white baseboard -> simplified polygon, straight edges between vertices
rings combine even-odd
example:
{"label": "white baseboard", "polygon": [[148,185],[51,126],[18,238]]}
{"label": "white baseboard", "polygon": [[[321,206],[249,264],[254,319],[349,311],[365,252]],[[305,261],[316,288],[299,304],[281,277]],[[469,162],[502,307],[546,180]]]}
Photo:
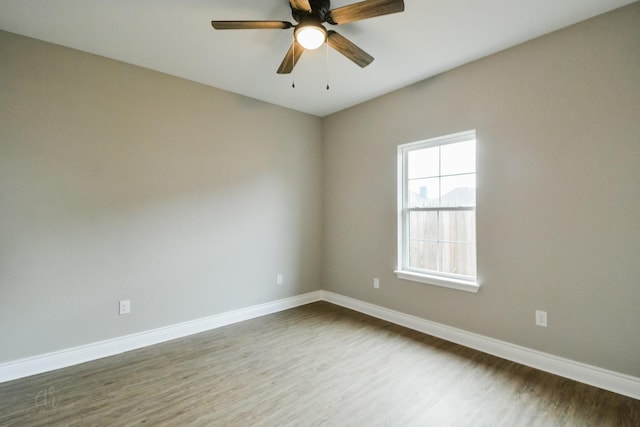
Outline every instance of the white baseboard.
{"label": "white baseboard", "polygon": [[305,294],[227,312],[178,324],[76,347],[0,364],[0,383],[58,369],[114,355],[198,333],[292,308],[320,300],[322,295],[320,291]]}
{"label": "white baseboard", "polygon": [[321,299],[330,303],[341,306],[427,334],[518,363],[593,386],[631,397],[635,399],[640,399],[640,378],[622,374],[527,348],[448,326],[341,295],[327,291],[321,291]]}
{"label": "white baseboard", "polygon": [[527,348],[448,326],[327,291],[316,291],[305,294],[245,308],[152,330],[50,353],[0,364],[0,383],[62,368],[110,356],[183,337],[322,300],[452,342],[547,372],[637,399],[640,399],[640,378],[622,374]]}

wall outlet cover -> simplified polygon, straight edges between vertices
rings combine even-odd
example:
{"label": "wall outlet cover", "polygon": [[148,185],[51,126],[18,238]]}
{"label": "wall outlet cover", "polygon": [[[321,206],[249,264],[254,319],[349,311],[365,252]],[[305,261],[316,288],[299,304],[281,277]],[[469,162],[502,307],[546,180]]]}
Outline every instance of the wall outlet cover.
{"label": "wall outlet cover", "polygon": [[122,315],[126,314],[130,314],[131,310],[131,304],[130,300],[122,300],[120,301],[119,302],[119,314]]}
{"label": "wall outlet cover", "polygon": [[546,327],[547,327],[547,312],[545,311],[540,310],[536,310],[535,315],[535,321],[537,326]]}

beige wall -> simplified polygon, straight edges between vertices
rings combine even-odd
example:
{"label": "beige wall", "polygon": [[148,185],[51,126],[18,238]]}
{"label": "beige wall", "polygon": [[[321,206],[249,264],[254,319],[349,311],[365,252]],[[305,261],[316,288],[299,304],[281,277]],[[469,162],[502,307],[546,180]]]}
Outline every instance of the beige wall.
{"label": "beige wall", "polygon": [[[640,77],[640,4],[635,4],[513,48],[331,116],[324,121],[325,248],[324,289],[498,339],[640,377]],[[484,284],[478,295],[395,279],[393,273],[396,263],[396,145],[476,128],[478,140],[478,205],[477,212],[479,275]],[[534,326],[534,309],[548,310],[549,328]],[[372,277],[381,278],[381,290],[373,289]]]}
{"label": "beige wall", "polygon": [[[321,234],[321,119],[143,69],[0,31],[0,291],[0,362],[21,358],[176,323],[320,289]],[[126,297],[132,300],[132,315],[117,316],[117,301]],[[285,285],[276,285],[276,274],[284,273]]]}

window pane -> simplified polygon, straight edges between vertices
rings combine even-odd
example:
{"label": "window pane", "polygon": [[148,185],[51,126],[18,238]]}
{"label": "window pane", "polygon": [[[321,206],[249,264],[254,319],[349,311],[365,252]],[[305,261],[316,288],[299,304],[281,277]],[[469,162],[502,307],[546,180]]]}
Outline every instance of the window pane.
{"label": "window pane", "polygon": [[419,269],[437,271],[438,267],[437,243],[431,242],[409,240],[409,267]]}
{"label": "window pane", "polygon": [[476,278],[476,227],[475,216],[476,194],[476,144],[474,131],[470,131],[410,144],[399,146],[400,164],[408,169],[399,171],[399,187],[403,191],[400,208],[399,258],[398,264],[410,269],[468,278]]}
{"label": "window pane", "polygon": [[476,174],[469,174],[467,175],[459,175],[441,178],[441,191],[442,193],[440,206],[475,206]]}
{"label": "window pane", "polygon": [[434,242],[438,240],[438,212],[409,212],[409,238],[413,240],[418,239],[425,240],[429,240]]}
{"label": "window pane", "polygon": [[472,173],[476,172],[476,157],[475,140],[444,145],[440,147],[441,151],[441,175],[446,175],[468,173]]}
{"label": "window pane", "polygon": [[416,150],[408,152],[408,179],[418,178],[434,177],[439,175],[439,147],[434,147]]}
{"label": "window pane", "polygon": [[440,211],[439,216],[439,240],[446,242],[467,243],[471,243],[475,242],[475,235],[476,231],[475,224],[475,211]]}
{"label": "window pane", "polygon": [[425,207],[438,206],[440,194],[439,185],[439,178],[431,178],[427,179],[417,179],[409,181],[409,195],[408,193],[409,201],[409,207]]}
{"label": "window pane", "polygon": [[474,244],[456,243],[441,243],[441,258],[440,262],[441,266],[441,272],[467,276],[471,276],[475,277],[476,273],[476,253]]}

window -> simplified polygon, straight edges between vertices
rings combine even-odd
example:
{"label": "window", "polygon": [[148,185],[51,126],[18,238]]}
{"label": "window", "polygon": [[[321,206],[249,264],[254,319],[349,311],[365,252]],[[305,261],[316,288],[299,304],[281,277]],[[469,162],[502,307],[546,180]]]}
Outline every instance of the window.
{"label": "window", "polygon": [[476,271],[476,145],[475,130],[398,146],[398,269],[395,274],[400,278],[474,292],[479,290]]}

